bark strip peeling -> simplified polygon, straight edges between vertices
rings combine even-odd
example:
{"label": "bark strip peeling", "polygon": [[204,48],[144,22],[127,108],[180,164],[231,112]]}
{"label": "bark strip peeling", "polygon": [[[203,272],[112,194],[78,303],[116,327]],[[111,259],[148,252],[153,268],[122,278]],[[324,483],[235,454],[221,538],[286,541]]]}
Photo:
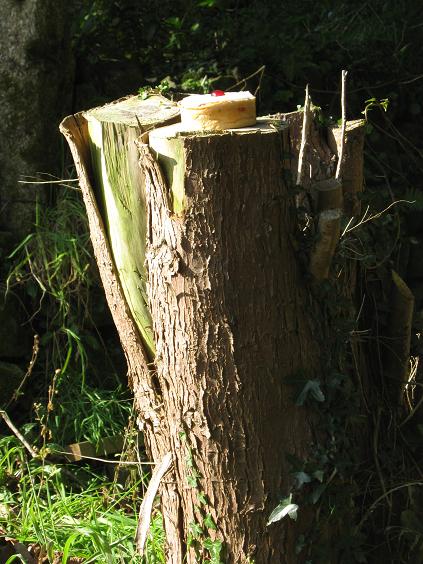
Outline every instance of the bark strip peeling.
{"label": "bark strip peeling", "polygon": [[[150,426],[153,432],[160,430],[162,417],[159,406],[161,401],[155,390],[152,374],[144,350],[141,338],[126,301],[121,287],[118,281],[118,276],[106,234],[104,225],[93,190],[91,182],[92,174],[87,121],[81,113],[65,118],[60,125],[60,129],[67,140],[71,150],[78,175],[81,190],[88,216],[91,239],[96,260],[106,295],[107,301],[124,350],[128,366],[128,372],[131,386],[134,391],[139,415],[146,426]],[[160,458],[160,453],[154,453],[154,444],[147,443],[147,448],[151,449],[154,459]]]}

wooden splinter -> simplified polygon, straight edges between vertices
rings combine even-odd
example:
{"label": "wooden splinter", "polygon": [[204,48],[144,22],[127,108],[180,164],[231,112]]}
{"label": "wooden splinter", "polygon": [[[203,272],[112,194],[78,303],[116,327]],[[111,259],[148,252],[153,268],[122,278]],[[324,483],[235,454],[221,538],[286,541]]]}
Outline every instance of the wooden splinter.
{"label": "wooden splinter", "polygon": [[341,182],[338,179],[332,178],[330,179],[317,182],[313,187],[316,195],[317,205],[317,210],[319,213],[327,210],[342,209],[343,203],[343,195]]}
{"label": "wooden splinter", "polygon": [[[342,161],[341,175],[344,198],[344,203],[343,208],[346,215],[351,216],[360,214],[361,204],[359,196],[363,189],[363,173],[365,125],[365,120],[359,120],[347,121],[345,131]],[[328,145],[339,159],[340,156],[342,141],[342,127],[332,127],[328,129]]]}
{"label": "wooden splinter", "polygon": [[340,209],[322,211],[319,215],[318,226],[318,238],[310,256],[310,272],[316,281],[321,281],[328,278],[331,264],[340,235],[340,226],[342,213]]}
{"label": "wooden splinter", "polygon": [[392,271],[391,309],[386,333],[387,337],[387,345],[386,352],[384,356],[384,364],[385,374],[388,381],[388,385],[394,402],[398,402],[398,397],[400,400],[407,380],[409,370],[410,344],[411,338],[412,322],[414,307],[414,295],[401,277],[393,270]]}

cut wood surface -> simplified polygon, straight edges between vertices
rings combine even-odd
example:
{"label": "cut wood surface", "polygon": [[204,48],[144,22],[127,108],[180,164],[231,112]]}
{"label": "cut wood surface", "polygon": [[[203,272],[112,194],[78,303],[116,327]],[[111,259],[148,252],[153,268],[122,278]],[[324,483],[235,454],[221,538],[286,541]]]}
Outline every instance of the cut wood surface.
{"label": "cut wood surface", "polygon": [[179,104],[181,111],[181,120],[184,128],[192,130],[213,131],[220,131],[235,128],[240,128],[254,125],[256,121],[256,98],[249,92],[243,91],[241,92],[229,92],[218,95],[210,94],[195,94],[185,97]]}
{"label": "cut wood surface", "polygon": [[[166,181],[168,204],[172,211],[177,215],[182,215],[186,204],[185,193],[185,172],[186,166],[184,148],[185,138],[194,137],[200,135],[210,135],[210,132],[204,133],[187,130],[184,123],[177,123],[169,126],[157,128],[149,133],[148,140],[153,153],[166,177]],[[275,130],[270,120],[268,121],[264,118],[259,118],[259,120],[255,125],[247,127],[228,129],[233,134],[242,135],[261,132],[270,132]],[[286,123],[280,130],[285,137],[285,142],[287,142],[288,129]]]}

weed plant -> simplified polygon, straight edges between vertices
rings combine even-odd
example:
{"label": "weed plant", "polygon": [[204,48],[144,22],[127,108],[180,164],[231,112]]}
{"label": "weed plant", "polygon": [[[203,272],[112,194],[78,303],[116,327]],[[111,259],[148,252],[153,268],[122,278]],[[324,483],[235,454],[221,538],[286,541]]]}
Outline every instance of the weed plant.
{"label": "weed plant", "polygon": [[[79,557],[85,562],[111,563],[144,561],[152,564],[164,562],[162,521],[159,513],[155,513],[143,561],[136,553],[134,540],[138,511],[149,467],[142,465],[133,419],[131,398],[118,367],[123,365],[113,327],[99,289],[98,277],[92,260],[86,218],[78,190],[60,189],[55,206],[44,210],[37,204],[34,230],[11,252],[7,290],[18,294],[29,310],[28,321],[34,333],[38,333],[36,359],[18,396],[13,398],[6,407],[9,415],[19,425],[20,431],[39,454],[31,459],[19,439],[9,433],[0,435],[0,537],[14,538],[28,546],[32,544],[34,553],[44,551],[49,561],[67,563],[71,557]],[[61,454],[67,444],[84,441],[98,445],[102,438],[125,434],[124,452],[107,463],[97,460],[86,460],[73,464],[67,463]]]}

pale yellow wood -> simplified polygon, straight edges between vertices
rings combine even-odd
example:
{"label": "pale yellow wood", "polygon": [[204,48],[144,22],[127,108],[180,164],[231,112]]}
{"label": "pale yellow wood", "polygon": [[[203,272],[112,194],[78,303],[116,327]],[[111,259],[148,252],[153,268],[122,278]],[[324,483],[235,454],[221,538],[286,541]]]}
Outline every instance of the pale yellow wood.
{"label": "pale yellow wood", "polygon": [[202,95],[196,95],[190,96],[181,101],[180,105],[181,113],[181,120],[184,127],[188,129],[207,131],[217,131],[254,125],[256,120],[256,104],[255,97],[248,92],[230,92],[222,96]]}

